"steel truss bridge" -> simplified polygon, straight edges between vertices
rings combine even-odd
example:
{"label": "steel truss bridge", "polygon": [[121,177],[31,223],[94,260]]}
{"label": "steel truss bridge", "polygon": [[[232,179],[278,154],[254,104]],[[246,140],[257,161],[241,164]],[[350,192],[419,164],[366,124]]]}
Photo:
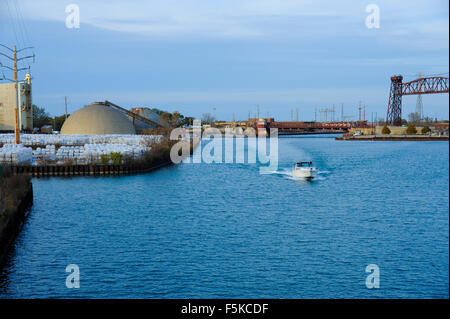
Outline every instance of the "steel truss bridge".
{"label": "steel truss bridge", "polygon": [[402,126],[402,96],[407,95],[431,94],[440,93],[449,93],[449,77],[424,77],[408,82],[403,83],[403,76],[399,75],[391,76],[391,84],[386,121],[388,125],[398,126]]}

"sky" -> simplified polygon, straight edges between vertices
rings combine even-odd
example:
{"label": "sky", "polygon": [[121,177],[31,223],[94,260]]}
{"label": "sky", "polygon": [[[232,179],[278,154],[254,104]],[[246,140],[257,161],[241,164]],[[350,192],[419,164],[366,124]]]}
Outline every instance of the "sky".
{"label": "sky", "polygon": [[[346,118],[357,120],[359,103],[366,105],[366,119],[386,117],[391,75],[402,74],[406,81],[416,79],[419,72],[426,75],[442,74],[449,77],[449,2],[440,0],[422,1],[364,1],[346,0],[336,1],[282,0],[145,0],[126,1],[88,0],[0,0],[0,44],[21,48],[31,46],[35,48],[22,51],[22,55],[36,54],[34,63],[22,62],[21,66],[31,66],[33,89],[33,103],[46,109],[52,115],[64,114],[64,96],[67,96],[69,113],[95,101],[109,100],[124,107],[148,106],[199,118],[205,113],[210,113],[222,120],[243,119],[256,116],[259,104],[260,116],[271,116],[278,120],[289,120],[299,112],[299,120],[315,120],[315,109],[336,107],[335,119],[340,120],[342,102]],[[423,95],[424,115],[449,119],[449,94]],[[66,7],[73,3],[79,7],[79,28],[67,28],[66,21],[71,12],[66,13]],[[365,21],[372,12],[365,11],[369,3],[379,7],[379,28],[368,28]],[[403,97],[403,118],[415,110],[417,96]],[[11,62],[0,54],[0,63],[7,66]],[[2,69],[7,78],[14,77],[8,69]],[[0,47],[0,53],[9,53],[7,49]]]}

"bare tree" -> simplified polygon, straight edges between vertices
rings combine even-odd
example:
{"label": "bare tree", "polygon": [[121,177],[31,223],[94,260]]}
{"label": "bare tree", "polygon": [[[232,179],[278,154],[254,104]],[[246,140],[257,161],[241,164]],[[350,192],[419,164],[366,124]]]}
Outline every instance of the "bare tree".
{"label": "bare tree", "polygon": [[417,112],[413,112],[408,115],[408,122],[411,123],[420,123],[421,121],[421,117],[419,113]]}
{"label": "bare tree", "polygon": [[207,123],[211,125],[212,126],[215,121],[215,117],[209,113],[205,113],[203,114],[201,119],[203,123]]}

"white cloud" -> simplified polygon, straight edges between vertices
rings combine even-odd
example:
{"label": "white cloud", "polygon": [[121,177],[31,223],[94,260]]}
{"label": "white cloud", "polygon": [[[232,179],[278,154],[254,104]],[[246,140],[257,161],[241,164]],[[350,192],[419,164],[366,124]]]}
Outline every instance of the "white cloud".
{"label": "white cloud", "polygon": [[[364,34],[365,7],[369,2],[349,0],[336,1],[326,0],[319,1],[307,0],[217,0],[213,1],[189,0],[149,0],[123,1],[89,0],[73,0],[80,8],[81,23],[108,30],[141,34],[149,36],[165,36],[251,37],[266,36],[278,38],[341,34],[341,35]],[[421,36],[434,35],[448,35],[448,5],[446,1],[438,0],[411,3],[405,0],[397,1],[379,0],[373,2],[379,5],[381,17],[381,33],[395,37],[418,32]],[[53,0],[22,0],[21,5],[25,16],[30,19],[57,21],[66,20],[65,6],[70,3]],[[447,17],[435,22],[435,16],[441,12],[447,12]]]}

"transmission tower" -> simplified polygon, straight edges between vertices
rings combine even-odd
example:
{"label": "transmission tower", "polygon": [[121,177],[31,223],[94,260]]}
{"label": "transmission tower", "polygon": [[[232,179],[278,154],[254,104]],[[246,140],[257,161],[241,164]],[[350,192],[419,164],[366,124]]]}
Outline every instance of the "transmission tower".
{"label": "transmission tower", "polygon": [[[422,95],[420,94],[417,95],[416,108],[416,112],[418,115],[420,119],[420,122],[423,118],[423,108]],[[420,92],[422,89],[422,84],[420,81],[418,84],[418,91]],[[418,78],[421,78],[423,75],[420,71],[418,74]]]}
{"label": "transmission tower", "polygon": [[361,121],[361,108],[362,110],[361,106],[361,102],[360,100],[358,109],[359,111],[359,121]]}

